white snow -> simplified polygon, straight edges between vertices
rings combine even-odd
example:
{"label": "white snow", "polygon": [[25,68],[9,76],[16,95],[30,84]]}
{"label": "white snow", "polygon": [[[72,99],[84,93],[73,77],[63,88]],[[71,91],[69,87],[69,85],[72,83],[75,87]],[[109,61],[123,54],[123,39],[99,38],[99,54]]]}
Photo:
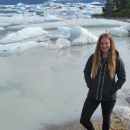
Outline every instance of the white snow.
{"label": "white snow", "polygon": [[8,27],[7,30],[18,30],[24,28],[28,26],[29,28],[29,26],[33,27],[37,27],[38,26],[43,28],[44,29],[56,29],[60,27],[73,27],[77,26],[88,27],[118,27],[125,24],[129,24],[127,22],[123,22],[115,20],[101,19],[86,19],[88,20],[84,19],[76,19],[72,20],[68,20],[60,22],[55,22],[45,23],[33,24],[29,25],[29,24],[24,25],[20,25],[12,26]]}
{"label": "white snow", "polygon": [[47,34],[48,32],[39,27],[28,27],[26,28],[25,28],[21,30],[14,33],[7,34],[7,35],[0,40],[0,43],[6,43],[15,42],[21,40],[30,38],[35,37],[41,35]]}
{"label": "white snow", "polygon": [[31,42],[17,43],[8,44],[4,45],[0,45],[0,54],[4,54],[13,53],[20,52],[33,47],[44,46],[48,46],[48,43],[42,42],[32,42],[34,41]]}
{"label": "white snow", "polygon": [[123,25],[119,27],[116,27],[109,29],[110,34],[114,36],[122,36],[127,37],[130,31],[130,24],[125,24],[127,25]]}

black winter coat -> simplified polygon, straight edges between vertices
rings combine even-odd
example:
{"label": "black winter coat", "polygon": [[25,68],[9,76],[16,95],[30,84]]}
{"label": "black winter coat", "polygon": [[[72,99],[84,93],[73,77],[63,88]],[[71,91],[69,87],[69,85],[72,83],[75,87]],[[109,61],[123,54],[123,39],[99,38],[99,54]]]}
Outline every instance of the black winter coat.
{"label": "black winter coat", "polygon": [[116,100],[117,96],[117,94],[116,93],[119,88],[120,90],[122,86],[126,80],[126,76],[124,64],[122,60],[119,56],[119,54],[116,50],[116,70],[115,72],[117,75],[118,80],[115,83],[115,78],[111,79],[109,74],[108,67],[108,63],[106,62],[101,64],[101,67],[98,69],[97,74],[95,78],[91,78],[91,74],[92,64],[94,54],[91,55],[88,60],[85,67],[84,72],[84,76],[88,89],[89,87],[88,95],[92,97],[97,100],[103,100],[105,101]]}

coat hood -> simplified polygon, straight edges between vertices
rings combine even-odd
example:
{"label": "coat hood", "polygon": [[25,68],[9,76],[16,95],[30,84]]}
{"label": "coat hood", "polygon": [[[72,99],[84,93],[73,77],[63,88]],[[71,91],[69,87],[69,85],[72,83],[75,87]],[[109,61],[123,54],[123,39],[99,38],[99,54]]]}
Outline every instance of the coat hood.
{"label": "coat hood", "polygon": [[119,53],[116,49],[115,52],[116,50],[116,56],[119,57]]}

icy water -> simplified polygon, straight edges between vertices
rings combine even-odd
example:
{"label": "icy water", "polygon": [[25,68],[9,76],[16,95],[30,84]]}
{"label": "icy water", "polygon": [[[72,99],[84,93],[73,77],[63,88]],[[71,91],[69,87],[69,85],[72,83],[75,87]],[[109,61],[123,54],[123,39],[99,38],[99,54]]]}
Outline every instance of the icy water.
{"label": "icy water", "polygon": [[[44,126],[48,125],[64,123],[75,119],[79,119],[84,101],[86,97],[88,90],[84,80],[83,70],[85,66],[87,60],[89,56],[93,53],[95,48],[95,44],[91,44],[82,46],[75,46],[65,49],[59,50],[52,42],[51,46],[47,47],[33,48],[19,53],[7,55],[0,55],[1,64],[0,65],[1,74],[0,77],[1,81],[0,90],[0,130],[39,130],[44,129]],[[129,53],[130,45],[130,38],[124,37],[113,37],[118,51],[125,64],[127,77],[126,82],[123,86],[123,88],[129,88],[130,80],[129,65],[130,67],[130,51]],[[95,28],[92,27],[87,29],[98,37],[103,32],[110,28],[100,27]],[[101,110],[99,105],[93,116],[101,116]],[[122,90],[118,90],[118,94],[122,94]]]}

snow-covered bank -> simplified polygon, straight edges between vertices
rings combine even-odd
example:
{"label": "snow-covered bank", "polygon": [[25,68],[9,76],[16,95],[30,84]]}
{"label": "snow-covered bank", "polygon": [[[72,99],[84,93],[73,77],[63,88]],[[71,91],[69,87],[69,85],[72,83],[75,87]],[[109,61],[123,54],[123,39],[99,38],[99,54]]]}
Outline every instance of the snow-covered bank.
{"label": "snow-covered bank", "polygon": [[8,27],[7,30],[17,30],[22,29],[28,26],[29,27],[42,27],[44,29],[57,29],[57,28],[65,26],[68,27],[80,26],[85,27],[118,27],[125,24],[129,24],[127,22],[123,22],[115,20],[101,19],[86,19],[88,20],[84,19],[76,19],[72,20],[68,20],[60,22],[43,23],[41,24],[42,23],[37,24],[33,24],[29,25],[30,24],[23,25],[19,25]]}
{"label": "snow-covered bank", "polygon": [[25,28],[21,30],[14,33],[7,34],[7,35],[0,40],[0,43],[9,43],[19,41],[25,39],[27,39],[41,35],[47,34],[48,32],[39,27],[29,27]]}
{"label": "snow-covered bank", "polygon": [[32,42],[34,41],[31,42],[17,43],[8,44],[4,45],[0,45],[0,54],[6,54],[20,52],[28,49],[33,47],[44,46],[48,46],[48,43],[44,42]]}
{"label": "snow-covered bank", "polygon": [[130,105],[126,99],[126,97],[129,97],[130,89],[123,89],[122,92],[123,90],[123,94],[122,95],[118,95],[117,98],[115,106],[113,110],[113,114],[116,116],[120,117],[122,119],[130,120]]}

